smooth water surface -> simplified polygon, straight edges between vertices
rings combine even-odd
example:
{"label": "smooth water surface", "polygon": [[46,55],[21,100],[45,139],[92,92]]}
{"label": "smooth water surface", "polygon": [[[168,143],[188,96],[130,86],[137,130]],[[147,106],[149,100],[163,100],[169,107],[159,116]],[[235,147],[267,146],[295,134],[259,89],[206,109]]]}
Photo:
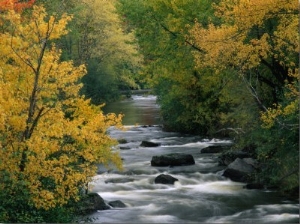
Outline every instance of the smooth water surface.
{"label": "smooth water surface", "polygon": [[[234,182],[221,176],[225,167],[218,166],[217,154],[201,154],[201,149],[210,145],[223,144],[232,144],[231,141],[219,139],[207,139],[197,136],[187,135],[171,132],[164,132],[159,124],[159,108],[155,103],[155,96],[136,96],[131,100],[123,101],[117,111],[109,111],[118,113],[122,111],[130,119],[126,120],[126,131],[119,130],[112,127],[109,132],[112,137],[118,139],[125,139],[126,143],[117,145],[124,163],[124,171],[107,170],[103,167],[99,167],[99,174],[94,179],[92,191],[99,193],[106,202],[120,200],[126,204],[126,208],[112,208],[108,210],[98,211],[90,216],[97,223],[299,223],[299,206],[297,201],[289,201],[282,197],[276,192],[264,190],[248,190],[244,188],[244,183]],[[196,165],[172,167],[152,167],[150,163],[152,156],[170,153],[179,152],[192,154],[195,160]],[[171,175],[179,180],[173,185],[154,184],[154,178],[163,173]],[[160,143],[159,147],[141,147],[140,145],[143,140]],[[125,107],[138,107],[136,108],[123,108]],[[133,125],[137,123],[141,125]]]}
{"label": "smooth water surface", "polygon": [[123,119],[123,125],[156,125],[161,124],[159,113],[159,106],[156,102],[156,97],[152,95],[145,96],[141,95],[135,95],[130,98],[121,101],[108,104],[104,108],[104,112],[112,112],[117,114],[121,114],[125,115]]}

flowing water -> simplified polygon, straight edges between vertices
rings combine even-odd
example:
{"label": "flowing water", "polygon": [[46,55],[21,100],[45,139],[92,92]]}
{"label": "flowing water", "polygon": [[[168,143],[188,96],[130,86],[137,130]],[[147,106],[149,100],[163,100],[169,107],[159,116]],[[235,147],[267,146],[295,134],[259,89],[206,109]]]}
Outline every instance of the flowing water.
{"label": "flowing water", "polygon": [[[201,149],[210,145],[223,144],[231,144],[229,140],[215,139],[207,139],[195,136],[163,131],[160,125],[159,108],[156,104],[154,96],[133,96],[133,98],[117,103],[109,105],[104,109],[106,112],[125,113],[124,122],[127,130],[122,131],[112,127],[109,131],[110,135],[117,139],[125,139],[126,143],[118,145],[124,164],[124,171],[107,170],[103,167],[99,167],[99,173],[91,184],[93,192],[98,192],[106,202],[120,200],[125,204],[126,208],[112,208],[108,210],[99,211],[89,216],[97,223],[299,223],[299,206],[298,201],[288,201],[275,192],[266,190],[248,190],[243,188],[245,184],[232,181],[221,176],[224,167],[219,167],[216,155],[212,154],[200,154]],[[164,154],[178,152],[192,154],[195,160],[196,165],[172,167],[152,167],[150,163],[152,156]],[[163,173],[171,175],[179,180],[173,185],[154,184],[154,178]],[[140,145],[143,140],[160,143],[159,147],[141,147]]]}

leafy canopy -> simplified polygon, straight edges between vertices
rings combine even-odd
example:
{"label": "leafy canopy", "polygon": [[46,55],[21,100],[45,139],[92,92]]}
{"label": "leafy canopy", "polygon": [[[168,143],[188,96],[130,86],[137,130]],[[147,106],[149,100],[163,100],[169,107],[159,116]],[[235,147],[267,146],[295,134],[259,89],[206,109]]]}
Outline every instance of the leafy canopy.
{"label": "leafy canopy", "polygon": [[[52,42],[67,33],[66,26],[71,19],[69,15],[64,15],[59,19],[54,16],[48,15],[43,7],[34,6],[32,12],[23,16],[11,9],[0,13],[0,23],[5,27],[0,34],[0,133],[0,172],[1,178],[0,191],[8,192],[2,204],[8,203],[9,198],[17,193],[13,191],[21,186],[28,190],[29,197],[28,204],[38,208],[48,210],[65,204],[72,200],[78,200],[79,192],[96,172],[96,164],[102,163],[107,165],[112,164],[121,169],[121,160],[117,152],[112,151],[111,146],[117,143],[107,135],[107,128],[113,125],[120,125],[121,117],[114,114],[103,115],[100,107],[92,106],[88,100],[78,94],[81,87],[79,81],[86,73],[85,65],[75,67],[71,61],[60,61],[61,52]],[[4,212],[1,217],[12,218]]]}
{"label": "leafy canopy", "polygon": [[138,51],[138,48],[133,33],[126,30],[126,26],[123,22],[121,18],[117,13],[115,0],[108,1],[104,0],[83,0],[84,7],[79,13],[79,17],[83,19],[77,21],[79,27],[84,27],[81,31],[81,42],[82,50],[85,50],[82,55],[88,55],[85,60],[87,64],[87,74],[83,80],[84,86],[83,93],[91,98],[93,103],[97,104],[116,100],[120,95],[119,91],[140,88],[137,84],[137,74],[142,62],[142,58]]}
{"label": "leafy canopy", "polygon": [[[257,156],[264,165],[263,174],[265,179],[269,179],[272,184],[282,182],[285,189],[299,186],[298,171],[299,153],[299,87],[299,18],[298,13],[299,5],[298,1],[284,0],[268,0],[264,1],[254,0],[223,0],[218,4],[214,4],[215,16],[219,17],[221,23],[209,23],[207,27],[198,22],[191,30],[191,40],[201,51],[193,52],[198,69],[212,67],[214,77],[229,69],[235,71],[237,80],[249,91],[249,95],[254,99],[260,112],[254,117],[259,123],[252,130],[248,128],[248,134],[243,139],[251,139],[250,144],[255,145]],[[249,125],[254,122],[253,117],[248,120]],[[248,115],[252,114],[249,109]]]}

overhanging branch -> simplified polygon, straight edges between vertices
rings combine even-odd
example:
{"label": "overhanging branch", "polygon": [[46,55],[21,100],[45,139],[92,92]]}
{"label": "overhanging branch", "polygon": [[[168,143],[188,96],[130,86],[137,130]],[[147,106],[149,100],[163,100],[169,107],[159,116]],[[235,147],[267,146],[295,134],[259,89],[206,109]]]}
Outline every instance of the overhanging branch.
{"label": "overhanging branch", "polygon": [[[181,35],[170,30],[167,26],[160,22],[159,21],[159,20],[154,17],[154,19],[162,28],[173,36],[175,37],[179,37],[177,36]],[[195,45],[186,39],[184,37],[184,41],[187,45],[191,46],[191,47],[199,52],[204,53],[204,51],[200,48]]]}

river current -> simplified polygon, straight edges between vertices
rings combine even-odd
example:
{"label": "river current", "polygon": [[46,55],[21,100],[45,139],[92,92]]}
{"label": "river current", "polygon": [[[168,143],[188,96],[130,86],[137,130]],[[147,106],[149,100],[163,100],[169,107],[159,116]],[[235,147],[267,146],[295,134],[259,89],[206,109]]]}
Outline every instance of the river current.
{"label": "river current", "polygon": [[[299,223],[299,202],[288,200],[274,191],[264,190],[249,190],[244,188],[245,183],[235,182],[222,176],[223,167],[218,166],[217,154],[200,154],[201,149],[211,145],[222,144],[233,144],[229,140],[219,139],[207,139],[199,136],[185,135],[173,132],[164,132],[161,127],[161,122],[159,118],[159,106],[155,103],[156,97],[151,96],[134,96],[130,99],[106,106],[104,112],[125,113],[123,124],[127,130],[119,130],[113,127],[108,132],[113,138],[126,140],[117,146],[123,161],[124,170],[122,172],[99,167],[99,173],[90,184],[92,192],[96,192],[107,202],[119,200],[125,204],[126,208],[115,208],[99,211],[89,216],[96,223]],[[172,167],[151,167],[152,156],[166,154],[174,152],[192,154],[195,160],[195,165]],[[178,179],[174,185],[155,184],[154,179],[160,174],[168,174]],[[140,143],[145,140],[161,144],[156,147],[141,147]]]}

